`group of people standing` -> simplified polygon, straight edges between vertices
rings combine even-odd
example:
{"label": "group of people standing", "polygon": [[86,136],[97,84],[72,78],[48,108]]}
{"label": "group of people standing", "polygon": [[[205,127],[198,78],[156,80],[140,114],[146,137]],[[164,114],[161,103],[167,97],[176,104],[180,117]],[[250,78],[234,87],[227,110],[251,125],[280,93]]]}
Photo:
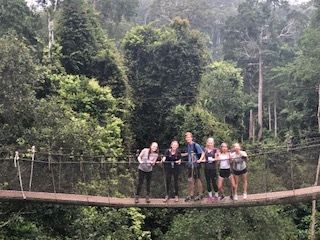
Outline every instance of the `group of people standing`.
{"label": "group of people standing", "polygon": [[[135,203],[139,203],[139,198],[144,180],[146,180],[146,202],[150,204],[150,189],[153,165],[158,164],[163,164],[165,172],[166,184],[166,195],[163,202],[168,202],[170,197],[171,183],[173,178],[174,192],[175,196],[174,201],[179,202],[179,176],[181,163],[186,163],[188,171],[188,195],[185,199],[186,202],[193,201],[202,200],[204,196],[203,184],[201,178],[201,165],[204,165],[204,170],[208,194],[207,202],[213,202],[225,198],[223,188],[223,184],[225,179],[229,180],[231,188],[230,198],[235,201],[238,200],[238,188],[239,178],[242,177],[243,181],[243,199],[247,198],[248,179],[247,174],[247,166],[248,156],[246,152],[241,150],[241,146],[236,142],[230,150],[227,143],[222,143],[219,149],[215,147],[213,138],[207,138],[206,145],[203,149],[201,145],[193,141],[193,136],[191,132],[185,132],[185,140],[187,144],[187,148],[185,154],[180,151],[178,141],[172,141],[169,149],[167,149],[162,159],[158,162],[159,156],[159,148],[157,143],[153,142],[150,147],[142,150],[138,157],[139,164],[138,171],[138,179],[137,190],[135,198]],[[186,161],[181,160],[186,156]]]}

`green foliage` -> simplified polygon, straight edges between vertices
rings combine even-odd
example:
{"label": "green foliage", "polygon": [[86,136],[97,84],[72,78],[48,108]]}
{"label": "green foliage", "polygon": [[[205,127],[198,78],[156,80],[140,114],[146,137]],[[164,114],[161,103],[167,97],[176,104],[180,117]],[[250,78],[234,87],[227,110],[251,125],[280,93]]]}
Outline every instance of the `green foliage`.
{"label": "green foliage", "polygon": [[281,111],[281,115],[284,127],[284,131],[290,131],[291,134],[298,135],[304,134],[305,131],[314,131],[317,127],[317,118],[318,98],[316,90],[319,84],[319,77],[320,71],[319,64],[317,63],[320,58],[320,46],[318,40],[320,36],[320,30],[316,28],[310,28],[306,30],[299,43],[301,51],[294,61],[282,67],[273,68],[274,73],[274,77],[280,94],[287,97],[283,101],[284,106]]}
{"label": "green foliage", "polygon": [[85,208],[81,208],[80,214],[78,219],[74,222],[73,226],[75,234],[71,239],[84,239],[101,240],[124,239],[122,240],[131,239],[150,239],[150,233],[146,231],[143,231],[141,227],[144,221],[144,217],[137,208],[132,208],[124,209],[120,209],[100,208],[87,207]]}
{"label": "green foliage", "polygon": [[229,141],[230,142],[233,137],[232,134],[232,130],[227,125],[220,122],[214,117],[211,113],[199,106],[188,107],[183,105],[178,105],[171,112],[166,119],[169,125],[168,128],[168,135],[172,134],[171,137],[179,139],[184,143],[184,133],[187,131],[191,131],[193,134],[195,139],[201,143],[205,143],[206,139],[209,137],[214,137],[217,142]]}
{"label": "green foliage", "polygon": [[88,77],[95,77],[101,85],[111,87],[113,95],[118,98],[123,97],[127,102],[130,92],[121,57],[114,45],[103,32],[91,8],[82,0],[72,0],[70,1],[64,1],[62,7],[62,13],[58,23],[59,25],[57,33],[62,50],[61,49],[62,56],[61,61],[67,73],[84,75]]}
{"label": "green foliage", "polygon": [[33,108],[35,101],[33,85],[36,81],[37,77],[36,66],[28,48],[16,35],[9,35],[0,38],[0,80],[1,84],[0,93],[0,117],[1,121],[0,140],[2,143],[11,144],[17,143],[17,139],[21,137],[24,130],[29,128],[32,124]]}
{"label": "green foliage", "polygon": [[9,33],[14,32],[20,37],[26,41],[30,44],[34,45],[38,44],[37,32],[40,28],[39,16],[34,12],[29,9],[26,3],[26,1],[22,0],[0,0],[0,37]]}
{"label": "green foliage", "polygon": [[101,153],[110,154],[116,156],[122,153],[121,129],[123,122],[117,116],[117,100],[112,97],[110,88],[100,86],[95,80],[83,77],[68,75],[52,75],[51,78],[58,82],[58,86],[57,96],[40,100],[35,108],[36,116],[35,114],[34,126],[26,131],[26,137],[31,145],[37,143],[40,145],[45,144],[51,147],[71,147],[77,144],[77,148],[84,149],[90,149]]}
{"label": "green foliage", "polygon": [[199,93],[199,99],[198,101],[200,105],[213,114],[221,121],[230,124],[241,133],[244,127],[243,124],[246,100],[243,87],[243,80],[240,69],[235,67],[233,64],[221,61],[222,62],[215,62],[208,66],[208,68],[201,81]]}
{"label": "green foliage", "polygon": [[262,208],[248,208],[232,209],[200,210],[192,210],[184,215],[180,215],[176,216],[171,228],[167,233],[164,239],[228,239],[297,239],[295,236],[295,228],[291,220],[282,216],[279,208],[275,207],[264,207]]}
{"label": "green foliage", "polygon": [[[134,132],[136,136],[137,145],[141,147],[156,139],[162,144],[169,141],[162,135],[168,125],[165,119],[170,110],[179,104],[191,104],[195,103],[195,99],[198,92],[198,85],[205,65],[207,61],[207,56],[205,52],[205,44],[202,36],[199,32],[191,30],[187,21],[179,19],[176,19],[170,26],[160,29],[155,29],[150,26],[136,27],[127,34],[123,42],[123,46],[126,60],[129,69],[128,71],[129,81],[133,88],[136,107],[133,116]],[[135,124],[142,121],[143,125]]]}
{"label": "green foliage", "polygon": [[134,17],[136,17],[138,5],[139,5],[139,1],[137,0],[95,0],[93,4],[95,9],[97,10],[99,19],[101,23],[102,28],[107,30],[109,36],[113,39],[120,41],[125,34],[129,29],[135,25],[134,21]]}

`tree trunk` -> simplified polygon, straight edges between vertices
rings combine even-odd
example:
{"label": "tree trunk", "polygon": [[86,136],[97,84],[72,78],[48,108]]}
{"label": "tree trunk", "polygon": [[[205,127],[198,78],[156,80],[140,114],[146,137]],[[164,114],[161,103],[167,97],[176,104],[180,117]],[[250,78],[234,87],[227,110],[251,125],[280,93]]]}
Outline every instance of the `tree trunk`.
{"label": "tree trunk", "polygon": [[277,124],[277,104],[276,95],[274,95],[274,137],[277,138],[278,127]]}
{"label": "tree trunk", "polygon": [[255,140],[255,135],[256,129],[255,124],[256,122],[253,115],[252,126],[252,141],[254,144]]}
{"label": "tree trunk", "polygon": [[249,116],[249,129],[248,134],[249,132],[248,136],[249,134],[249,140],[252,141],[253,139],[254,132],[253,131],[253,113],[252,109],[250,109]]}
{"label": "tree trunk", "polygon": [[[310,227],[310,238],[311,240],[315,240],[316,238],[315,230],[316,222],[316,211],[317,213],[316,204],[316,200],[313,200],[312,203],[311,224]],[[318,110],[317,114],[318,120],[318,130],[320,134],[320,83],[318,86]],[[314,186],[316,186],[318,185],[318,181],[320,169],[320,156],[319,154],[318,161],[316,175]]]}
{"label": "tree trunk", "polygon": [[318,130],[320,134],[320,83],[318,86],[318,111],[317,115],[318,119]]}
{"label": "tree trunk", "polygon": [[52,31],[53,25],[53,20],[52,22],[50,11],[47,12],[48,18],[48,54],[50,59],[51,57],[51,51],[53,43],[52,38],[53,40],[53,29]]}
{"label": "tree trunk", "polygon": [[52,12],[49,11],[51,10],[47,8],[48,22],[48,53],[50,59],[51,57],[51,51],[52,47],[55,42],[54,29],[54,15],[57,9],[58,3],[59,3],[58,0],[54,0],[52,11]]}
{"label": "tree trunk", "polygon": [[268,123],[269,127],[269,130],[271,133],[272,129],[272,121],[271,108],[271,104],[269,100],[268,105],[268,121],[269,125]]}
{"label": "tree trunk", "polygon": [[259,75],[258,94],[258,141],[261,141],[263,136],[263,84],[264,80],[263,73],[263,66],[262,51],[260,47],[259,49]]}

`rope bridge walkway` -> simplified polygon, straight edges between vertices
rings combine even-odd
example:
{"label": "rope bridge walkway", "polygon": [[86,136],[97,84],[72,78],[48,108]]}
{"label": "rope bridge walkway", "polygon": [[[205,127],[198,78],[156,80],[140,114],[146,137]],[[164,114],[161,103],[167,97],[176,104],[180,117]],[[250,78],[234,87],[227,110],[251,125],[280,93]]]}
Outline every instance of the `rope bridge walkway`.
{"label": "rope bridge walkway", "polygon": [[[152,177],[150,203],[146,203],[142,198],[140,203],[134,204],[134,193],[136,189],[137,171],[138,164],[134,155],[120,159],[109,156],[96,156],[92,154],[76,153],[72,151],[66,152],[62,149],[56,152],[50,151],[38,151],[33,147],[23,151],[16,151],[0,148],[0,201],[18,201],[81,205],[120,207],[148,207],[157,208],[170,207],[179,208],[212,207],[243,207],[293,203],[313,200],[320,197],[320,186],[314,186],[314,181],[316,174],[320,143],[314,142],[287,147],[278,146],[268,150],[249,153],[249,194],[247,199],[243,199],[240,192],[239,200],[235,201],[226,198],[222,200],[209,203],[205,199],[198,201],[186,202],[181,197],[177,203],[171,198],[168,202],[163,202],[167,187],[165,183],[164,168],[162,164],[158,164],[154,168]],[[187,172],[183,163],[180,167],[179,188],[179,196],[187,196]],[[227,193],[230,186],[225,184],[224,188]],[[241,183],[238,189],[241,190]]]}

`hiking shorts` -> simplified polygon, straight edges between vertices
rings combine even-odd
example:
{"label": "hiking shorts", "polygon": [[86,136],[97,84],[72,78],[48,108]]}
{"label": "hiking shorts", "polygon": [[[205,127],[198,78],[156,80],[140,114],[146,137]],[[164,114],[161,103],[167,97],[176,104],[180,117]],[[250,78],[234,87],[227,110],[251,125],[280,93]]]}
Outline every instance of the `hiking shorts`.
{"label": "hiking shorts", "polygon": [[229,178],[231,175],[231,170],[229,169],[220,169],[219,172],[219,176],[223,178]]}
{"label": "hiking shorts", "polygon": [[239,171],[235,170],[233,170],[233,174],[236,176],[239,176],[247,173],[247,168],[244,169]]}

